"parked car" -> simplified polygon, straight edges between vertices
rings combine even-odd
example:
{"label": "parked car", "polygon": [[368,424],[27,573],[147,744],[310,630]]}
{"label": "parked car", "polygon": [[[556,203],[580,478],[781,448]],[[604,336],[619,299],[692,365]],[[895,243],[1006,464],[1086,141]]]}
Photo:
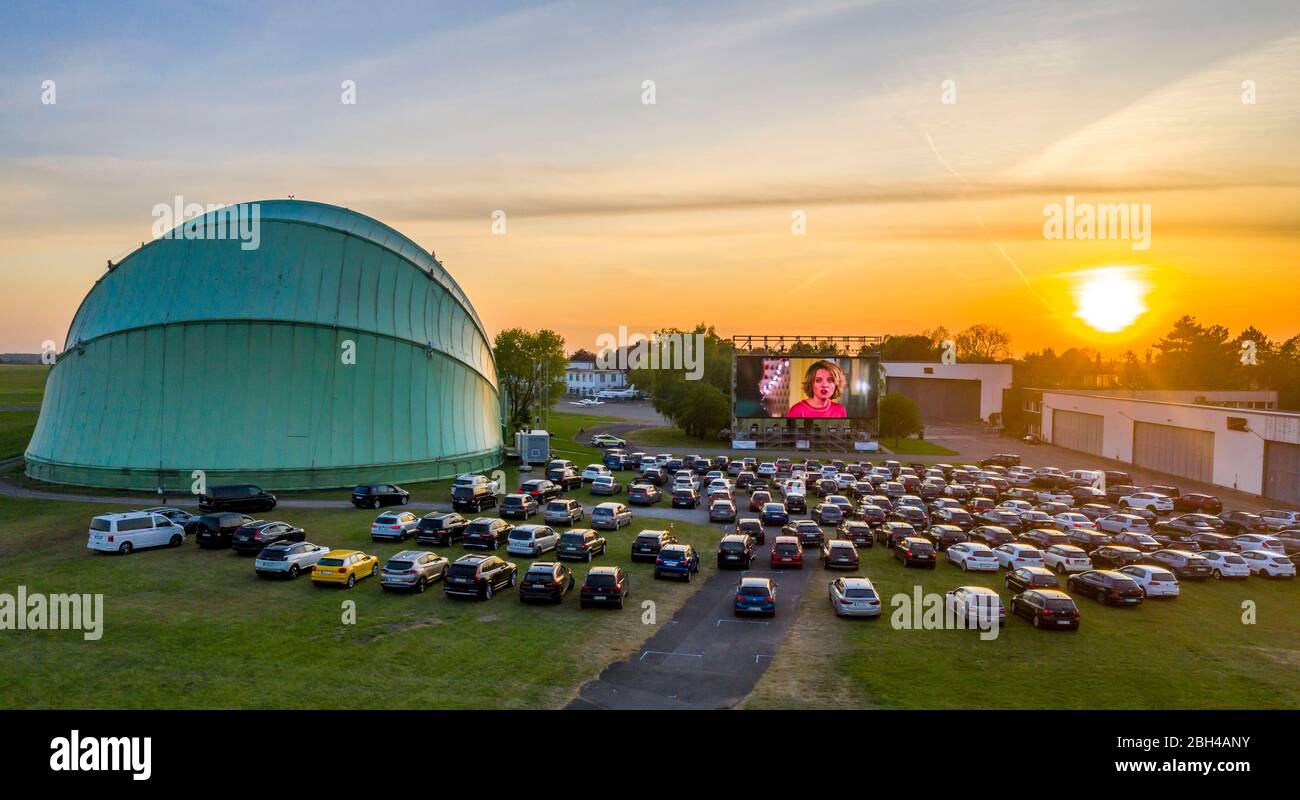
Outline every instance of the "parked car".
{"label": "parked car", "polygon": [[904,538],[919,536],[915,528],[907,522],[891,520],[886,522],[876,529],[876,541],[892,549]]}
{"label": "parked car", "polygon": [[614,475],[602,475],[593,480],[590,489],[591,495],[616,496],[622,492],[622,484]]}
{"label": "parked car", "polygon": [[771,617],[776,615],[777,583],[769,578],[761,577],[744,577],[736,584],[733,610],[736,615],[756,613]]}
{"label": "parked car", "polygon": [[821,546],[825,540],[825,534],[814,520],[793,520],[782,529],[782,535],[794,536],[798,538],[801,544],[808,546]]}
{"label": "parked car", "polygon": [[1018,542],[1010,542],[993,548],[993,553],[998,562],[998,566],[1004,569],[1012,570],[1022,567],[1032,566],[1039,567],[1043,566],[1043,562],[1041,552],[1031,545]]}
{"label": "parked car", "polygon": [[996,572],[999,568],[999,560],[993,551],[987,544],[980,542],[959,542],[948,547],[945,554],[948,561],[957,565],[964,571],[987,571]]}
{"label": "parked car", "polygon": [[1097,548],[1089,553],[1089,557],[1094,567],[1098,569],[1109,569],[1116,570],[1126,566],[1139,563],[1144,555],[1142,551],[1127,546],[1115,544],[1109,544]]}
{"label": "parked car", "polygon": [[1114,544],[1133,548],[1143,553],[1155,552],[1161,548],[1161,544],[1153,537],[1144,533],[1132,532],[1116,534],[1113,538]]}
{"label": "parked car", "polygon": [[968,541],[966,533],[956,526],[946,525],[933,525],[923,531],[921,535],[932,543],[937,550],[942,551],[955,544]]}
{"label": "parked car", "polygon": [[1010,607],[1011,613],[1029,620],[1037,629],[1050,628],[1072,630],[1078,630],[1082,616],[1072,598],[1060,590],[1047,588],[1026,590],[1012,596]]}
{"label": "parked car", "polygon": [[634,539],[631,545],[631,561],[638,561],[647,560],[654,561],[663,547],[677,542],[676,537],[667,531],[659,530],[646,530],[639,533]]}
{"label": "parked car", "polygon": [[405,505],[409,502],[410,493],[395,484],[360,484],[353,488],[351,495],[351,501],[355,507],[376,509],[382,506]]}
{"label": "parked car", "polygon": [[569,526],[576,524],[584,519],[585,512],[580,504],[576,500],[568,498],[559,498],[548,502],[543,513],[543,519],[547,524]]}
{"label": "parked car", "polygon": [[561,486],[547,479],[532,479],[522,483],[517,493],[530,496],[538,506],[562,495],[564,490]]}
{"label": "parked car", "polygon": [[163,516],[171,522],[181,527],[186,535],[195,535],[195,525],[200,517],[178,508],[165,506],[140,509],[141,513],[146,513]]}
{"label": "parked car", "polygon": [[1217,515],[1223,511],[1223,505],[1219,497],[1202,493],[1185,493],[1175,498],[1173,504],[1175,510],[1180,511],[1199,512]]}
{"label": "parked car", "polygon": [[247,515],[229,512],[202,515],[194,524],[195,540],[199,547],[207,549],[224,548],[232,545],[235,532],[244,525],[254,523],[253,519]]}
{"label": "parked car", "polygon": [[1144,555],[1144,563],[1158,565],[1171,571],[1181,579],[1192,580],[1206,579],[1212,577],[1212,568],[1210,563],[1196,553],[1183,549],[1164,549]]}
{"label": "parked car", "polygon": [[1274,578],[1294,578],[1296,574],[1296,564],[1286,556],[1264,550],[1246,550],[1237,554],[1246,562],[1250,574]]}
{"label": "parked car", "polygon": [[1059,587],[1059,580],[1047,567],[1031,566],[1023,566],[1010,571],[1006,575],[1004,579],[1004,585],[1013,592],[1023,592],[1029,590],[1053,589]]}
{"label": "parked car", "polygon": [[1069,544],[1068,536],[1057,530],[1042,528],[1036,528],[1020,535],[1018,540],[1031,544],[1040,550],[1044,550],[1052,546]]}
{"label": "parked car", "polygon": [[710,502],[708,513],[710,522],[733,522],[736,518],[736,508],[734,503],[729,500],[720,499]]}
{"label": "parked car", "polygon": [[850,541],[857,547],[871,548],[874,544],[874,533],[872,528],[868,523],[850,520],[843,523],[839,526],[838,533],[839,537]]}
{"label": "parked car", "polygon": [[1227,550],[1205,550],[1197,553],[1208,562],[1211,568],[1211,576],[1217,580],[1232,578],[1249,578],[1250,572],[1247,562],[1237,553]]}
{"label": "parked car", "polygon": [[893,549],[894,558],[902,562],[904,567],[916,565],[933,569],[936,564],[936,551],[930,540],[918,537],[907,537],[900,540]]}
{"label": "parked car", "polygon": [[831,503],[821,503],[816,506],[811,515],[813,520],[820,524],[831,526],[838,526],[845,518],[844,510],[838,505]]}
{"label": "parked car", "polygon": [[738,533],[749,535],[757,544],[761,545],[765,543],[765,529],[760,519],[753,518],[742,518],[737,521],[735,531]]}
{"label": "parked car", "polygon": [[662,497],[662,493],[657,486],[647,483],[638,483],[631,486],[628,492],[628,503],[634,505],[653,505],[659,502]]}
{"label": "parked car", "polygon": [[134,511],[122,513],[100,515],[92,518],[89,529],[87,549],[103,552],[116,552],[127,556],[138,549],[161,547],[180,547],[186,535],[183,527],[160,514]]}
{"label": "parked car", "polygon": [[447,570],[444,582],[444,593],[449,596],[468,596],[488,600],[498,591],[516,586],[518,579],[517,565],[493,555],[483,554],[467,554],[451,564]]}
{"label": "parked car", "polygon": [[513,555],[522,555],[534,558],[549,550],[554,550],[558,545],[561,536],[549,526],[528,524],[514,527],[507,536],[507,553]]}
{"label": "parked car", "polygon": [[462,539],[462,546],[469,548],[482,548],[495,550],[506,541],[514,526],[502,519],[486,517],[480,517],[473,520],[465,529]]}
{"label": "parked car", "polygon": [[1173,501],[1171,497],[1165,494],[1147,491],[1127,495],[1119,498],[1119,505],[1121,509],[1145,509],[1159,514],[1170,513],[1173,509]]}
{"label": "parked car", "polygon": [[1105,605],[1138,605],[1143,601],[1144,595],[1142,588],[1129,576],[1117,571],[1088,569],[1068,577],[1066,586],[1069,590],[1095,599]]}
{"label": "parked car", "polygon": [[870,579],[862,576],[840,577],[829,582],[828,589],[829,601],[837,616],[851,616],[880,617],[882,610],[881,598]]}
{"label": "parked car", "polygon": [[1093,528],[1079,527],[1071,530],[1067,535],[1070,543],[1089,553],[1099,548],[1112,543],[1112,538],[1108,535]]}
{"label": "parked car", "polygon": [[1122,567],[1118,571],[1133,580],[1141,589],[1145,598],[1160,597],[1178,597],[1180,592],[1180,586],[1176,576],[1170,571],[1161,567],[1143,564],[1134,564]]}
{"label": "parked car", "polygon": [[700,564],[700,558],[698,553],[692,545],[681,543],[674,543],[661,546],[655,561],[654,578],[658,578],[669,575],[682,578],[689,583],[693,574],[698,573]]}
{"label": "parked car", "polygon": [[1011,467],[1020,466],[1021,462],[1021,458],[1019,454],[1003,453],[998,453],[981,460],[977,463],[979,467],[984,468],[995,465],[1005,467]]}
{"label": "parked car", "polygon": [[1226,535],[1207,531],[1195,533],[1184,537],[1178,544],[1179,548],[1194,542],[1197,547],[1196,552],[1208,550],[1231,550],[1233,546],[1233,539]]}
{"label": "parked car", "polygon": [[415,540],[421,544],[431,544],[448,547],[463,539],[469,523],[463,516],[454,512],[435,512],[424,516],[417,525]]}
{"label": "parked car", "polygon": [[583,560],[589,563],[598,555],[605,555],[609,543],[595,531],[590,529],[579,529],[575,528],[564,532],[560,535],[556,551],[556,558],[560,560],[568,559]]}
{"label": "parked car", "polygon": [[532,564],[524,574],[519,584],[518,594],[521,603],[533,600],[544,600],[557,604],[562,603],[564,595],[575,588],[576,582],[572,569],[559,562],[539,562]]}
{"label": "parked car", "polygon": [[396,541],[401,542],[410,537],[417,535],[420,518],[409,511],[383,513],[373,521],[370,534],[373,541]]}
{"label": "parked car", "polygon": [[1150,525],[1141,517],[1128,513],[1115,513],[1099,517],[1096,521],[1096,527],[1106,533],[1115,534],[1133,532],[1147,534],[1151,531]]}
{"label": "parked car", "polygon": [[742,569],[749,569],[756,555],[756,547],[753,539],[748,534],[730,534],[725,536],[720,540],[716,556],[716,564],[719,569],[733,567],[738,567]]}
{"label": "parked car", "polygon": [[969,540],[981,542],[991,548],[1016,541],[1016,537],[1008,528],[994,525],[983,525],[972,529],[969,533]]}
{"label": "parked car", "polygon": [[1247,533],[1234,536],[1232,549],[1241,552],[1255,550],[1267,551],[1279,555],[1286,555],[1286,549],[1279,538],[1273,536],[1253,533]]}
{"label": "parked car", "polygon": [[1094,529],[1093,521],[1079,512],[1066,512],[1058,514],[1054,517],[1054,524],[1057,529],[1067,534],[1072,530],[1076,528]]}
{"label": "parked car", "polygon": [[1270,509],[1261,511],[1258,515],[1264,522],[1268,531],[1275,532],[1291,529],[1300,529],[1300,511]]}
{"label": "parked car", "polygon": [[611,469],[603,464],[590,464],[580,473],[584,483],[592,483],[596,478],[604,476],[611,476]]}
{"label": "parked car", "polygon": [[539,505],[537,500],[529,494],[513,493],[505,496],[501,502],[499,514],[503,518],[510,518],[526,520],[539,512]]}
{"label": "parked car", "polygon": [[304,541],[293,542],[282,541],[264,548],[258,555],[254,563],[256,574],[260,577],[282,577],[293,579],[305,572],[309,573],[322,557],[330,551],[328,547]]}
{"label": "parked car", "polygon": [[1043,550],[1044,565],[1059,574],[1079,572],[1093,568],[1091,562],[1084,550],[1073,545],[1065,544],[1051,545]]}
{"label": "parked car", "polygon": [[380,572],[380,585],[383,590],[409,590],[417,592],[424,592],[428,585],[444,578],[450,561],[432,551],[412,550],[404,550],[391,557],[383,566]]}
{"label": "parked car", "polygon": [[1270,529],[1262,517],[1252,513],[1241,511],[1229,511],[1221,513],[1219,517],[1223,522],[1228,534],[1234,536],[1242,534],[1266,534]]}
{"label": "parked car", "polygon": [[825,542],[821,548],[821,558],[823,569],[838,568],[857,569],[859,565],[859,558],[856,546],[851,541],[844,539],[832,539]]}
{"label": "parked car", "polygon": [[580,608],[585,608],[601,605],[612,605],[621,609],[630,593],[630,577],[619,565],[593,567],[587,574],[579,592]]}
{"label": "parked car", "polygon": [[986,629],[990,626],[999,624],[1005,620],[1006,611],[997,592],[984,586],[962,586],[945,593],[945,611],[965,626]]}
{"label": "parked car", "polygon": [[282,542],[299,542],[305,539],[305,530],[282,521],[258,521],[244,525],[236,530],[232,538],[232,549],[237,553],[244,555],[253,555],[259,553],[267,546]]}
{"label": "parked car", "polygon": [[781,535],[776,537],[770,553],[770,563],[772,568],[783,567],[792,567],[801,568],[803,561],[803,548],[798,538],[794,536]]}
{"label": "parked car", "polygon": [[378,557],[361,551],[346,549],[330,550],[321,556],[314,566],[310,577],[313,585],[319,587],[327,585],[343,585],[350,589],[354,587],[358,580],[379,574],[380,566]]}
{"label": "parked car", "polygon": [[482,482],[468,480],[458,485],[453,485],[451,492],[453,510],[480,513],[487,508],[498,507],[498,497],[484,477]]}
{"label": "parked car", "polygon": [[760,519],[765,526],[780,525],[784,526],[789,523],[790,519],[789,513],[784,504],[773,502],[762,504]]}
{"label": "parked car", "polygon": [[591,436],[591,445],[598,448],[606,448],[611,447],[622,448],[626,448],[627,444],[626,440],[609,434],[599,433]]}
{"label": "parked car", "polygon": [[629,508],[625,504],[614,502],[606,502],[598,505],[592,510],[591,519],[591,526],[596,529],[607,529],[616,531],[621,528],[632,524],[632,515]]}
{"label": "parked car", "polygon": [[225,511],[236,512],[256,512],[273,510],[277,503],[276,496],[256,486],[247,484],[214,486],[199,495],[199,509],[203,512]]}

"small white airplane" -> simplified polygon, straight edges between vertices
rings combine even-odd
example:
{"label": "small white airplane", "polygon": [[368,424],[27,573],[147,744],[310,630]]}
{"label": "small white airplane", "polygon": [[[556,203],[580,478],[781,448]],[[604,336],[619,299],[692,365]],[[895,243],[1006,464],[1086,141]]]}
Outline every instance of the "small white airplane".
{"label": "small white airplane", "polygon": [[587,398],[582,400],[574,402],[571,401],[569,404],[574,406],[587,407],[603,405],[603,401],[591,398]]}
{"label": "small white airplane", "polygon": [[633,384],[624,390],[602,390],[596,393],[596,398],[609,399],[635,399],[638,395],[635,384]]}

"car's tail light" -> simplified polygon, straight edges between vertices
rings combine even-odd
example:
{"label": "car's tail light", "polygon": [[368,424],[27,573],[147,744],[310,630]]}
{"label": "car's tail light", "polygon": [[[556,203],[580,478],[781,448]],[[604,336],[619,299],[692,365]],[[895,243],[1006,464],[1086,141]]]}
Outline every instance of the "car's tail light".
{"label": "car's tail light", "polygon": [[111,543],[112,542],[114,542],[114,535],[110,534],[107,538],[107,541]]}

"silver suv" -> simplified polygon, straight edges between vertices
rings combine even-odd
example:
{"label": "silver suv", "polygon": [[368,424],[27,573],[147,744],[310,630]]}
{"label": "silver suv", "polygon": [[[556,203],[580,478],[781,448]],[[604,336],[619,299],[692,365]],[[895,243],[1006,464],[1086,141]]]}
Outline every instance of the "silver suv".
{"label": "silver suv", "polygon": [[384,565],[380,573],[381,587],[386,590],[402,589],[422,592],[432,583],[445,577],[449,560],[431,551],[417,550],[404,550],[391,557]]}
{"label": "silver suv", "polygon": [[554,524],[569,526],[581,521],[584,517],[584,511],[582,507],[575,499],[554,499],[547,504],[544,514],[544,521],[549,524]]}

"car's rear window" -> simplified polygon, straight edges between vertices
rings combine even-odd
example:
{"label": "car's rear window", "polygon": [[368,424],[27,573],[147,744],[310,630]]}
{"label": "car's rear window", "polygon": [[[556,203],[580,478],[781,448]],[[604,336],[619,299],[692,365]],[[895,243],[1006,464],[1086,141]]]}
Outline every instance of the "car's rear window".
{"label": "car's rear window", "polygon": [[592,511],[593,517],[599,517],[612,516],[613,510],[609,508],[605,508],[598,507]]}
{"label": "car's rear window", "polygon": [[492,529],[492,522],[472,522],[467,528],[467,533],[474,534],[478,534],[489,533]]}
{"label": "car's rear window", "polygon": [[1050,610],[1059,611],[1072,610],[1076,607],[1072,600],[1063,598],[1048,598],[1045,603],[1045,607]]}
{"label": "car's rear window", "polygon": [[517,541],[527,541],[533,539],[533,532],[516,529],[510,532],[508,538]]}
{"label": "car's rear window", "polygon": [[783,555],[791,555],[797,553],[798,549],[797,545],[790,543],[779,543],[774,546],[774,551]]}
{"label": "car's rear window", "polygon": [[739,542],[730,541],[720,543],[720,549],[725,552],[743,552],[745,548],[743,543]]}
{"label": "car's rear window", "polygon": [[90,526],[92,530],[101,531],[112,531],[112,525],[110,520],[99,518],[93,518]]}
{"label": "car's rear window", "polygon": [[740,589],[739,594],[746,596],[762,597],[766,597],[770,594],[767,588],[759,586],[742,586]]}
{"label": "car's rear window", "polygon": [[258,559],[266,561],[280,561],[287,560],[287,551],[282,549],[265,549],[259,554]]}
{"label": "car's rear window", "polygon": [[385,524],[383,525],[393,524],[397,523],[397,518],[390,516],[380,516],[375,520],[375,524]]}
{"label": "car's rear window", "polygon": [[317,563],[321,566],[329,567],[342,566],[343,564],[343,560],[338,558],[323,558]]}
{"label": "car's rear window", "polygon": [[932,551],[931,545],[928,543],[911,542],[909,545],[909,549],[914,552],[924,553]]}
{"label": "car's rear window", "polygon": [[514,496],[507,496],[503,502],[503,506],[516,506],[523,505],[525,501],[525,498]]}
{"label": "car's rear window", "polygon": [[591,586],[596,587],[606,587],[615,585],[616,581],[613,575],[605,573],[595,573],[587,575],[586,583]]}
{"label": "car's rear window", "polygon": [[585,534],[581,533],[567,532],[561,535],[561,542],[567,544],[582,544],[585,540]]}
{"label": "car's rear window", "polygon": [[392,571],[404,571],[412,568],[412,561],[396,560],[391,560],[385,564],[385,569]]}
{"label": "car's rear window", "polygon": [[462,578],[467,577],[472,578],[477,576],[477,566],[472,564],[453,564],[448,570],[449,576]]}

